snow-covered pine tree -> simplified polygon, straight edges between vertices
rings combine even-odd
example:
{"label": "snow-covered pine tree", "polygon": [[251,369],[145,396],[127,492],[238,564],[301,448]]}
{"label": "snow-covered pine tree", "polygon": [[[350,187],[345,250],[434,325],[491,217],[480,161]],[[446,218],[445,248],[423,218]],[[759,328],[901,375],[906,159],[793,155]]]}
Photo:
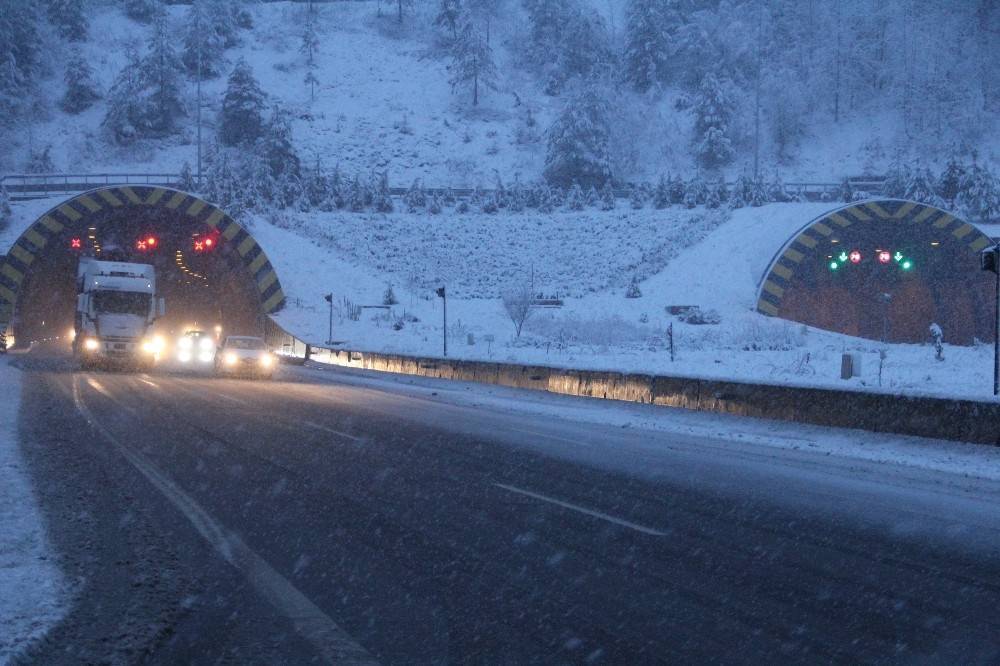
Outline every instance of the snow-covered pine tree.
{"label": "snow-covered pine tree", "polygon": [[1000,184],[990,170],[984,165],[979,163],[974,159],[973,164],[967,170],[961,182],[955,201],[956,207],[960,210],[973,222],[985,224],[1000,222]]}
{"label": "snow-covered pine tree", "polygon": [[522,56],[527,63],[537,66],[541,66],[551,63],[553,53],[558,52],[564,30],[575,8],[570,0],[523,0],[522,4],[527,13],[529,29],[526,42],[521,52]]}
{"label": "snow-covered pine tree", "polygon": [[0,126],[9,124],[15,119],[17,112],[27,106],[42,69],[42,40],[39,32],[40,18],[37,4],[31,0],[5,0],[0,10]]}
{"label": "snow-covered pine tree", "polygon": [[685,208],[692,209],[698,205],[698,198],[696,193],[694,190],[689,188],[685,193],[683,204]]}
{"label": "snow-covered pine tree", "polygon": [[685,184],[682,178],[679,175],[668,178],[668,186],[669,202],[670,204],[679,205],[683,203],[686,195]]}
{"label": "snow-covered pine tree", "polygon": [[164,136],[172,133],[176,130],[178,120],[185,112],[181,89],[180,74],[184,67],[174,48],[174,37],[170,30],[166,11],[161,8],[152,16],[152,27],[148,44],[148,52],[141,65],[143,88],[149,92],[142,114],[144,120],[142,128],[144,134],[151,136]]}
{"label": "snow-covered pine tree", "polygon": [[126,15],[132,19],[144,23],[150,22],[158,12],[162,11],[162,6],[160,0],[124,0],[124,10]]}
{"label": "snow-covered pine tree", "polygon": [[191,165],[188,161],[185,161],[182,166],[179,176],[177,187],[180,190],[188,192],[194,192],[198,191],[198,187],[195,181]]}
{"label": "snow-covered pine tree", "polygon": [[625,11],[626,24],[625,31],[625,44],[623,56],[623,67],[626,80],[632,84],[638,92],[645,92],[654,85],[666,83],[669,78],[671,49],[669,27],[676,24],[678,19],[674,0],[628,0]]}
{"label": "snow-covered pine tree", "polygon": [[108,94],[106,114],[102,123],[116,143],[124,145],[132,142],[141,136],[140,127],[143,121],[142,83],[139,57],[133,46],[127,45],[125,49],[126,63],[118,74]]}
{"label": "snow-covered pine tree", "polygon": [[706,208],[713,209],[719,208],[722,204],[722,200],[719,195],[719,191],[717,187],[709,187],[707,193],[705,204]]}
{"label": "snow-covered pine tree", "polygon": [[585,13],[578,8],[571,12],[561,31],[558,47],[554,52],[555,58],[548,67],[549,77],[545,89],[546,94],[553,95],[560,94],[568,81],[575,79],[581,81],[591,81],[609,73],[614,68],[614,55],[611,48],[607,31],[602,17],[592,10]]}
{"label": "snow-covered pine tree", "polygon": [[717,182],[712,187],[718,198],[721,205],[729,202],[730,196],[728,188],[724,177],[720,176]]}
{"label": "snow-covered pine tree", "polygon": [[937,182],[937,193],[948,205],[952,205],[959,191],[965,172],[965,168],[958,159],[956,155],[952,154],[948,159],[945,168]]}
{"label": "snow-covered pine tree", "polygon": [[704,179],[701,174],[697,174],[686,184],[685,191],[685,205],[690,208],[689,201],[693,199],[694,203],[698,205],[702,205],[706,203],[708,198],[709,189]]}
{"label": "snow-covered pine tree", "polygon": [[421,182],[419,178],[414,180],[404,196],[404,203],[407,208],[407,212],[412,213],[418,212],[427,205],[427,198]]}
{"label": "snow-covered pine tree", "polygon": [[889,198],[901,198],[905,197],[906,185],[910,177],[910,171],[908,166],[904,161],[902,155],[897,155],[890,165],[885,175],[886,177],[882,187],[882,195]]}
{"label": "snow-covered pine tree", "polygon": [[434,193],[429,199],[427,207],[427,212],[433,215],[437,215],[441,213],[443,209],[442,201],[440,196]]}
{"label": "snow-covered pine tree", "polygon": [[753,197],[754,185],[750,177],[744,172],[738,178],[734,185],[731,197],[731,206],[734,208],[741,208],[748,205]]}
{"label": "snow-covered pine tree", "polygon": [[185,16],[183,42],[181,58],[189,75],[196,77],[201,76],[204,80],[220,76],[222,72],[225,44],[225,39],[215,27],[215,18],[210,9],[212,0],[194,0]]}
{"label": "snow-covered pine tree", "polygon": [[606,211],[614,210],[616,203],[615,193],[610,181],[605,181],[600,193],[600,206],[601,210]]}
{"label": "snow-covered pine tree", "polygon": [[50,23],[55,27],[60,37],[71,42],[87,41],[88,22],[83,0],[46,0],[47,15]]}
{"label": "snow-covered pine tree", "polygon": [[[597,190],[596,186],[592,185],[585,193],[585,205],[588,207],[596,207],[600,201],[600,196]],[[604,183],[607,184],[607,181]]]}
{"label": "snow-covered pine tree", "polygon": [[373,197],[373,205],[376,211],[383,213],[391,213],[394,209],[389,186],[387,171],[381,171],[374,180]]}
{"label": "snow-covered pine tree", "polygon": [[670,181],[661,174],[654,193],[653,200],[653,204],[656,209],[664,209],[671,203],[670,188]]}
{"label": "snow-covered pine tree", "polygon": [[788,202],[791,198],[786,190],[784,183],[779,172],[775,170],[773,178],[766,187],[766,200],[773,202]]}
{"label": "snow-covered pine tree", "polygon": [[225,145],[234,146],[242,144],[253,144],[264,132],[263,110],[265,106],[266,96],[257,82],[249,65],[245,60],[241,59],[230,74],[227,87],[223,97],[220,115],[220,139]]}
{"label": "snow-covered pine tree", "polygon": [[638,280],[637,275],[633,274],[625,293],[625,297],[631,299],[641,298],[642,294]]}
{"label": "snow-covered pine tree", "polygon": [[512,213],[519,213],[524,211],[526,206],[526,201],[527,195],[525,187],[516,179],[515,182],[508,191],[507,204],[508,211]]}
{"label": "snow-covered pine tree", "polygon": [[263,134],[257,141],[254,148],[255,157],[266,163],[275,181],[279,181],[286,176],[297,181],[300,175],[300,161],[292,141],[292,132],[288,112],[279,106],[274,106],[268,124]]}
{"label": "snow-covered pine tree", "polygon": [[850,202],[854,200],[854,191],[850,180],[845,177],[842,181],[840,187],[839,196],[840,200],[846,203]]}
{"label": "snow-covered pine tree", "polygon": [[538,195],[538,204],[537,208],[539,212],[547,214],[553,213],[557,205],[556,197],[551,189],[548,185],[544,183],[540,185]]}
{"label": "snow-covered pine tree", "polygon": [[767,203],[769,200],[766,186],[762,176],[750,180],[752,187],[749,200],[749,204],[753,207],[760,207]]}
{"label": "snow-covered pine tree", "polygon": [[935,189],[934,177],[928,168],[919,165],[909,173],[904,189],[903,198],[913,201],[939,206],[945,205],[943,200],[936,194]]}
{"label": "snow-covered pine tree", "polygon": [[693,152],[700,164],[710,169],[715,169],[729,164],[735,155],[733,129],[732,123],[736,108],[735,102],[729,91],[728,80],[722,79],[712,73],[708,73],[703,78],[694,102],[693,109],[695,118],[693,144]]}
{"label": "snow-covered pine tree", "polygon": [[496,68],[494,63],[492,50],[479,29],[474,26],[471,20],[467,20],[462,27],[456,40],[452,46],[452,61],[450,67],[451,75],[449,82],[453,90],[460,86],[471,86],[473,107],[478,105],[481,85],[494,91],[498,89]]}
{"label": "snow-covered pine tree", "polygon": [[607,103],[594,87],[588,87],[571,98],[548,131],[544,176],[548,183],[566,188],[575,182],[583,186],[599,186],[612,178],[610,151],[611,134],[609,122],[610,114]]}
{"label": "snow-covered pine tree", "polygon": [[305,178],[304,187],[304,197],[310,208],[319,208],[323,202],[329,198],[330,192],[330,181],[325,174],[319,157],[317,157],[314,167],[308,173]]}
{"label": "snow-covered pine tree", "polygon": [[311,101],[315,101],[315,89],[319,81],[315,73],[318,68],[316,56],[320,43],[316,28],[316,10],[313,5],[309,3],[303,28],[301,40],[300,51],[304,57],[307,71],[304,81],[309,88]]}
{"label": "snow-covered pine tree", "polygon": [[630,193],[629,200],[630,207],[634,210],[645,208],[646,198],[643,188],[639,187],[633,187]]}
{"label": "snow-covered pine tree", "polygon": [[459,21],[462,14],[462,5],[461,0],[439,0],[439,7],[438,12],[435,18],[435,25],[446,31],[452,43],[458,39],[458,31]]}
{"label": "snow-covered pine tree", "polygon": [[215,34],[223,40],[223,47],[229,48],[239,45],[241,41],[240,30],[245,30],[253,27],[253,21],[252,16],[244,3],[240,0],[206,0],[209,19]]}
{"label": "snow-covered pine tree", "polygon": [[60,106],[68,113],[76,114],[85,110],[101,97],[97,84],[94,80],[94,74],[89,64],[84,58],[80,49],[74,48],[67,61],[64,76],[64,80],[67,86],[66,91],[60,102]]}
{"label": "snow-covered pine tree", "polygon": [[578,182],[574,182],[570,188],[566,200],[566,205],[570,210],[577,211],[581,211],[587,206],[586,197]]}
{"label": "snow-covered pine tree", "polygon": [[366,206],[367,194],[364,186],[359,176],[355,175],[350,182],[347,189],[347,205],[352,212],[361,212],[365,210]]}

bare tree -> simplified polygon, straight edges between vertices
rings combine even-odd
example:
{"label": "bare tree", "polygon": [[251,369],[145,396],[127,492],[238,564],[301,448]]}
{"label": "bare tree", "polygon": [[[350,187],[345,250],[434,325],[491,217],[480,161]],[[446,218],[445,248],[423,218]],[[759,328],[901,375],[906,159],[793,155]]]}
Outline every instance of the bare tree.
{"label": "bare tree", "polygon": [[525,282],[505,290],[501,295],[503,306],[506,313],[510,318],[516,329],[516,338],[520,337],[524,324],[529,320],[533,312],[532,307],[533,296],[529,283]]}

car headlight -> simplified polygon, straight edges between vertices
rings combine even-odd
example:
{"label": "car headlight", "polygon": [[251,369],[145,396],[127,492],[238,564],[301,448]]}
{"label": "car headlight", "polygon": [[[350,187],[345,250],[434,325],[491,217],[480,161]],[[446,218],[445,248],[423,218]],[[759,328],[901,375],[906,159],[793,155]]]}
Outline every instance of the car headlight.
{"label": "car headlight", "polygon": [[96,339],[92,338],[87,338],[84,342],[84,348],[89,351],[96,351],[99,347],[99,343]]}
{"label": "car headlight", "polygon": [[210,351],[214,346],[214,341],[208,338],[202,338],[199,342],[199,346],[202,351]]}
{"label": "car headlight", "polygon": [[235,353],[231,352],[227,352],[224,357],[224,360],[227,365],[235,365],[238,361],[238,357]]}
{"label": "car headlight", "polygon": [[265,368],[270,367],[273,363],[273,357],[269,354],[264,354],[260,359],[260,365]]}

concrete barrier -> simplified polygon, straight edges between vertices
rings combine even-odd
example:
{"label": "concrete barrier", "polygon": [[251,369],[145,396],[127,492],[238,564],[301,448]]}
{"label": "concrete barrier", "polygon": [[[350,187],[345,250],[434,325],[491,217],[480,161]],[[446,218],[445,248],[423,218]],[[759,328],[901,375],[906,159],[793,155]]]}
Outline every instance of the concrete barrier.
{"label": "concrete barrier", "polygon": [[1000,445],[1000,403],[919,397],[833,389],[772,385],[681,377],[553,368],[541,366],[417,357],[312,347],[310,359],[314,362],[376,371],[491,384],[576,396],[635,402],[703,411],[881,432]]}

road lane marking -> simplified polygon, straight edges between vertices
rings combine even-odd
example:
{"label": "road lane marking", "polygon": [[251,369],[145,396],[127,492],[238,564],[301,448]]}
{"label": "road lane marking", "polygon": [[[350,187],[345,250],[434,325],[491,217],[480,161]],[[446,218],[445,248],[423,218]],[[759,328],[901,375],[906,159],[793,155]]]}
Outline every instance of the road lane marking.
{"label": "road lane marking", "polygon": [[302,421],[301,424],[307,427],[311,428],[332,434],[357,442],[365,442],[364,438],[355,436],[311,421]]}
{"label": "road lane marking", "polygon": [[[347,664],[378,664],[369,653],[327,615],[253,550],[236,534],[219,523],[199,504],[164,474],[141,453],[128,447],[101,425],[83,401],[78,382],[73,381],[73,399],[78,410],[88,423],[110,443],[165,497],[177,508],[224,559],[238,569],[253,586],[259,595],[270,603],[289,620],[300,634],[315,647],[328,663]],[[88,378],[88,383],[96,389],[100,384]]]}
{"label": "road lane marking", "polygon": [[557,499],[505,484],[495,483],[494,485],[503,489],[568,509],[646,534],[656,536],[666,536],[665,532],[647,527],[600,512]]}
{"label": "road lane marking", "polygon": [[112,398],[111,394],[102,384],[92,377],[88,377],[87,382],[92,388],[100,393],[106,397]]}
{"label": "road lane marking", "polygon": [[141,377],[140,376],[139,381],[155,388],[159,388],[159,385],[147,379]]}

